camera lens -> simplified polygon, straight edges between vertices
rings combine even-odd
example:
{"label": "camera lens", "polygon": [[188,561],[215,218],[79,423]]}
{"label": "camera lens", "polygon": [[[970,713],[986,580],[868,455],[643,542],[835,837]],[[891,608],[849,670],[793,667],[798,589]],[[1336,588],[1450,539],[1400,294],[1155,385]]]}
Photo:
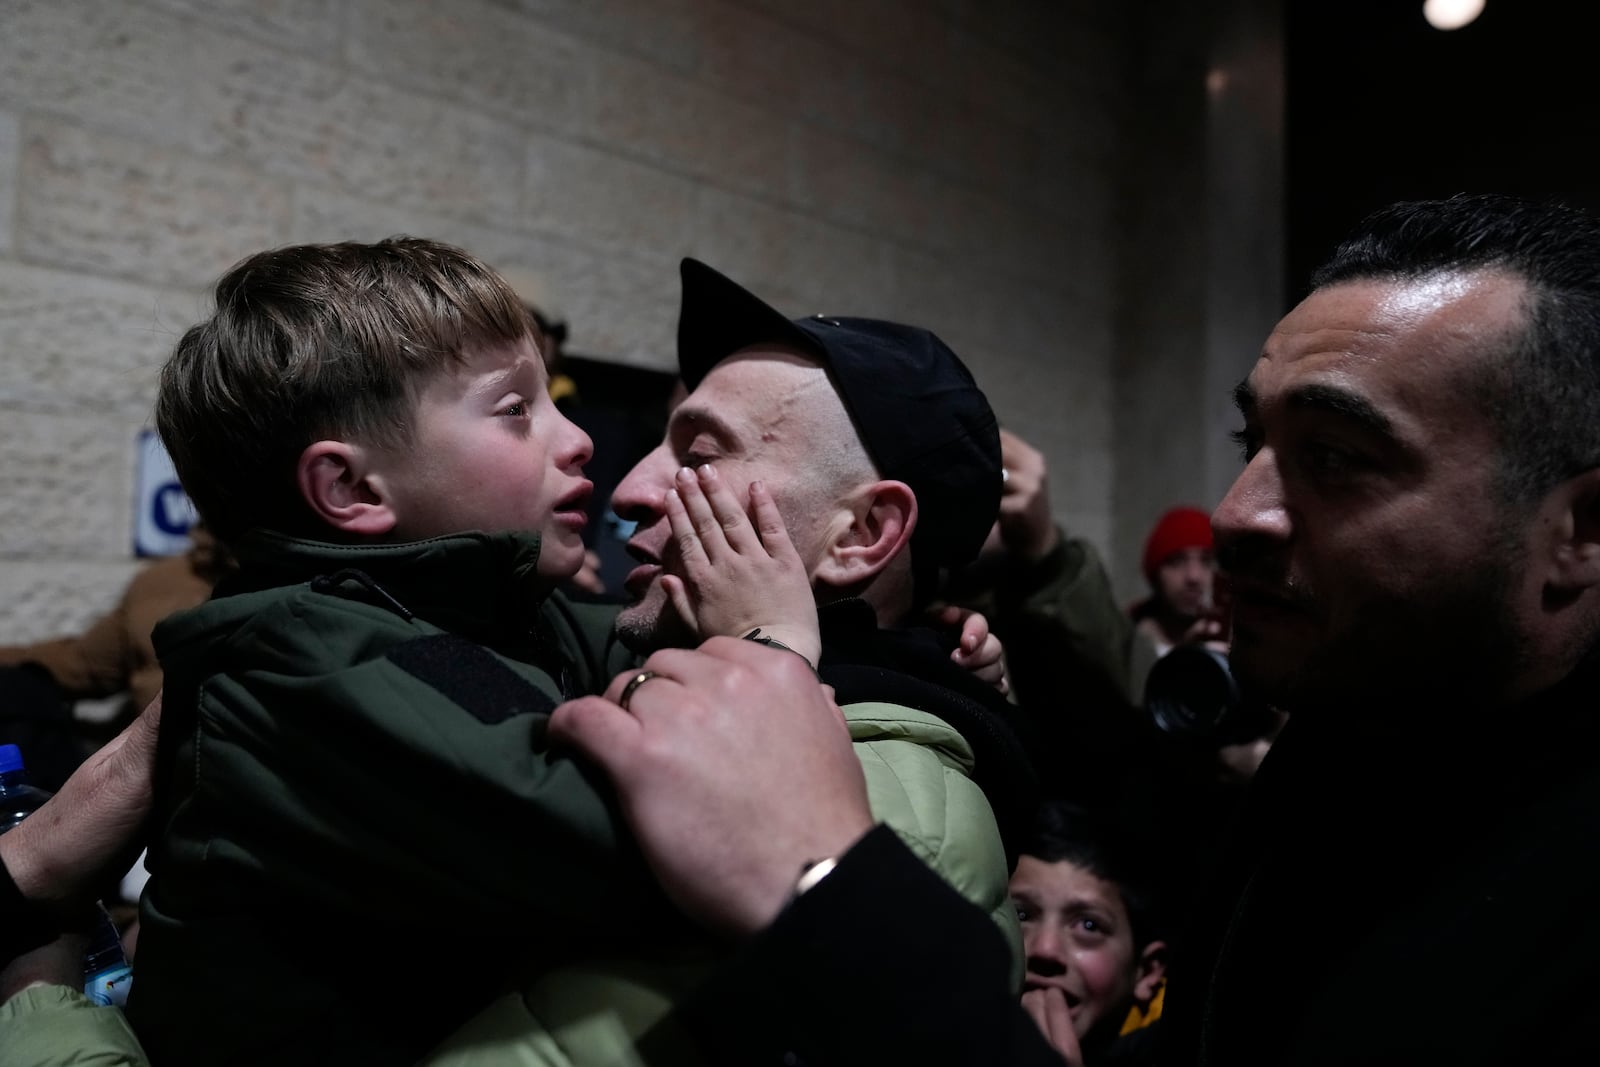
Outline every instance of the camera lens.
{"label": "camera lens", "polygon": [[1200,644],[1175,647],[1155,662],[1147,678],[1145,690],[1145,707],[1155,725],[1164,733],[1180,737],[1198,739],[1216,738],[1226,733],[1225,726],[1241,705],[1240,694],[1224,652]]}

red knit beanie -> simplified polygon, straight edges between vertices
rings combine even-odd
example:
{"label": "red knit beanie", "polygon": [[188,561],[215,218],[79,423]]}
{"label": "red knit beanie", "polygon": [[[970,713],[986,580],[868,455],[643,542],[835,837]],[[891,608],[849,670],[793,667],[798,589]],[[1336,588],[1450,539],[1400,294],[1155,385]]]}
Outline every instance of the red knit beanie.
{"label": "red knit beanie", "polygon": [[1210,517],[1207,512],[1194,507],[1180,506],[1169,510],[1161,516],[1147,539],[1142,556],[1142,570],[1148,581],[1154,584],[1156,571],[1167,558],[1185,549],[1196,548],[1211,550],[1213,546]]}

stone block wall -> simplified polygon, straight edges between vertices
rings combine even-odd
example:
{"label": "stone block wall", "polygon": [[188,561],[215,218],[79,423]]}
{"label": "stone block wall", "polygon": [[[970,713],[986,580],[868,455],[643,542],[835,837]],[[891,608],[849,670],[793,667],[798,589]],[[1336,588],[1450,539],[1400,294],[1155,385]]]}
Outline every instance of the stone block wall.
{"label": "stone block wall", "polygon": [[967,358],[1002,418],[1049,455],[1057,510],[1065,523],[1112,551],[1113,399],[1120,177],[1130,42],[1119,0],[117,0],[0,0],[0,643],[74,630],[111,603],[132,570],[134,439],[148,421],[156,371],[177,335],[202,313],[206,286],[239,257],[271,245],[412,233],[458,242],[497,264],[532,268],[548,277],[572,326],[573,351],[661,369],[672,366],[679,256],[700,256],[791,313],[863,313],[929,325]]}

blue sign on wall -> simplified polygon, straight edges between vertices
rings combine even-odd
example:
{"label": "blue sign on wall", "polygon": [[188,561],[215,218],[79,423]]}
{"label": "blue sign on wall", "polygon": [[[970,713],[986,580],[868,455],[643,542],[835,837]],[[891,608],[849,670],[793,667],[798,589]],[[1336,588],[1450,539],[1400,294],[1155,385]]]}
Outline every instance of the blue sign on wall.
{"label": "blue sign on wall", "polygon": [[194,507],[180,485],[172,462],[154,431],[146,429],[139,434],[136,481],[135,552],[138,556],[168,556],[182,553],[189,548],[188,534],[197,517]]}

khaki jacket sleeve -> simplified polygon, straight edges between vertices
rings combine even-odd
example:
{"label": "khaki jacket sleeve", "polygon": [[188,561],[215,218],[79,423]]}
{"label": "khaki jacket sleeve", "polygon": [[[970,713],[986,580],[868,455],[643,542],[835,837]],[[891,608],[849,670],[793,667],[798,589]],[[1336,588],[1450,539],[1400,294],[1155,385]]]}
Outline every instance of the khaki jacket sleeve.
{"label": "khaki jacket sleeve", "polygon": [[23,989],[0,1006],[0,1044],[7,1067],[149,1067],[149,1061],[120,1009],[96,1005],[79,991],[65,986],[35,985]]}

